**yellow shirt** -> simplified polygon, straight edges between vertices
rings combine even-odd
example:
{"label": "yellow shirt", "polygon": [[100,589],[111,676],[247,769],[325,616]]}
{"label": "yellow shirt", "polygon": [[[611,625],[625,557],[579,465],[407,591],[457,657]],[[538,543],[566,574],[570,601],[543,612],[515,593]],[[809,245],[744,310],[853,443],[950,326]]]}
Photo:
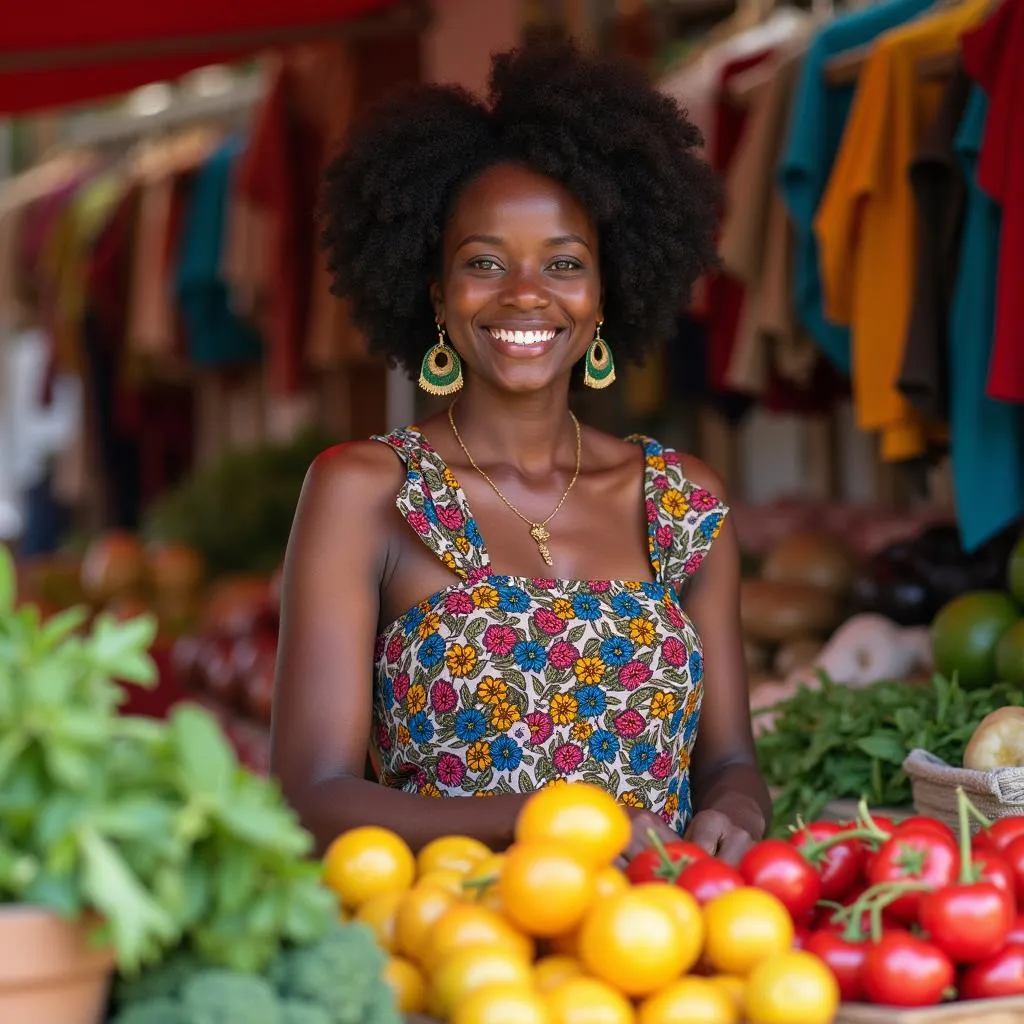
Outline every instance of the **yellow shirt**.
{"label": "yellow shirt", "polygon": [[857,92],[831,178],[815,218],[827,317],[851,327],[851,370],[854,400],[860,428],[882,432],[882,456],[890,461],[915,457],[925,450],[925,425],[897,388],[912,303],[915,250],[915,205],[907,172],[922,133],[937,114],[943,91],[942,83],[921,81],[915,69],[920,59],[954,49],[960,36],[984,17],[991,0],[963,0],[957,6],[927,15],[880,37],[861,71]]}

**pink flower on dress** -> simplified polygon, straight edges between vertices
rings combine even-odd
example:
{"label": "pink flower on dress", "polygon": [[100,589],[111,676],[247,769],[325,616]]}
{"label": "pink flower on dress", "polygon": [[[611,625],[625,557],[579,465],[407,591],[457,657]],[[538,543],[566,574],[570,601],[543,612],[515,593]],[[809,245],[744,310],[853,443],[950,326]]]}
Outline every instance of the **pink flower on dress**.
{"label": "pink flower on dress", "polygon": [[510,626],[492,625],[486,629],[483,635],[483,645],[488,652],[502,656],[507,655],[511,652],[517,641],[516,633]]}
{"label": "pink flower on dress", "polygon": [[673,760],[670,754],[663,751],[656,758],[651,767],[651,773],[655,778],[660,779],[667,778],[670,773],[672,768]]}
{"label": "pink flower on dress", "polygon": [[648,523],[653,523],[657,521],[658,515],[657,505],[653,499],[647,499],[645,503],[646,511],[646,515]]}
{"label": "pink flower on dress", "polygon": [[423,768],[419,767],[412,767],[412,777],[417,787],[422,788],[427,782],[427,775]]}
{"label": "pink flower on dress", "polygon": [[464,520],[461,512],[456,506],[438,506],[436,510],[440,523],[450,530],[458,530],[463,524]]}
{"label": "pink flower on dress", "polygon": [[686,623],[679,609],[670,604],[665,610],[666,617],[673,626],[679,629],[685,628]]}
{"label": "pink flower on dress", "polygon": [[663,451],[663,457],[666,465],[679,465],[681,461],[678,451],[667,449]]}
{"label": "pink flower on dress", "polygon": [[701,565],[703,560],[703,553],[698,552],[691,555],[684,564],[684,572],[691,576],[697,572]]}
{"label": "pink flower on dress", "polygon": [[394,695],[396,702],[400,703],[407,696],[410,685],[410,678],[408,673],[403,672],[398,674],[395,678],[393,684]]}
{"label": "pink flower on dress", "polygon": [[548,653],[548,662],[557,669],[567,669],[573,666],[579,657],[578,649],[571,643],[565,640],[554,643]]}
{"label": "pink flower on dress", "polygon": [[425,535],[430,532],[430,523],[425,513],[417,509],[413,509],[407,515],[407,521],[417,534]]}
{"label": "pink flower on dress", "polygon": [[541,608],[536,611],[533,617],[534,621],[539,629],[543,632],[549,635],[557,635],[565,631],[566,626],[566,622],[549,609]]}
{"label": "pink flower on dress", "polygon": [[449,787],[456,787],[461,785],[465,774],[465,764],[455,754],[445,753],[439,758],[437,766],[437,776],[440,782]]}
{"label": "pink flower on dress", "polygon": [[549,739],[553,730],[552,718],[544,712],[532,712],[524,716],[530,730],[529,742],[534,745],[543,743]]}
{"label": "pink flower on dress", "polygon": [[385,752],[390,750],[392,745],[390,733],[387,727],[383,724],[378,726],[377,733],[376,744],[379,750]]}
{"label": "pink flower on dress", "polygon": [[448,614],[457,615],[464,615],[471,614],[474,610],[474,606],[471,598],[468,593],[462,590],[456,590],[445,596],[445,609]]}
{"label": "pink flower on dress", "polygon": [[454,710],[458,702],[458,696],[452,684],[444,680],[440,680],[434,684],[431,690],[431,703],[434,710],[439,713],[446,713]]}
{"label": "pink flower on dress", "polygon": [[394,662],[400,658],[403,652],[403,642],[400,634],[396,634],[390,640],[387,645],[386,654],[387,661]]}
{"label": "pink flower on dress", "polygon": [[627,663],[620,668],[618,674],[618,680],[626,689],[632,691],[650,679],[652,675],[651,669],[643,662],[634,660]]}
{"label": "pink flower on dress", "polygon": [[663,475],[659,474],[653,478],[653,486],[658,490],[666,490],[669,486],[667,478]]}
{"label": "pink flower on dress", "polygon": [[683,666],[687,663],[688,655],[685,645],[676,637],[669,637],[663,642],[662,649],[663,655],[668,663],[674,667],[678,668]]}
{"label": "pink flower on dress", "polygon": [[671,526],[666,524],[658,527],[655,533],[655,538],[660,547],[667,548],[671,547],[673,540],[673,532]]}
{"label": "pink flower on dress", "polygon": [[610,581],[604,580],[593,580],[588,582],[588,588],[591,593],[600,593],[607,592],[611,586]]}
{"label": "pink flower on dress", "polygon": [[689,496],[689,502],[691,507],[698,511],[708,511],[718,506],[718,501],[712,493],[703,488],[699,488],[692,491]]}
{"label": "pink flower on dress", "polygon": [[484,566],[478,566],[470,569],[467,575],[467,583],[473,585],[488,577],[492,573],[488,564]]}
{"label": "pink flower on dress", "polygon": [[549,590],[554,588],[556,584],[555,579],[543,578],[532,578],[531,582],[536,589]]}
{"label": "pink flower on dress", "polygon": [[555,768],[562,774],[571,774],[578,769],[583,760],[583,750],[578,746],[571,743],[564,743],[555,750],[552,758]]}
{"label": "pink flower on dress", "polygon": [[632,738],[641,734],[645,727],[645,722],[642,716],[634,709],[628,709],[615,717],[614,722],[615,730],[621,737]]}

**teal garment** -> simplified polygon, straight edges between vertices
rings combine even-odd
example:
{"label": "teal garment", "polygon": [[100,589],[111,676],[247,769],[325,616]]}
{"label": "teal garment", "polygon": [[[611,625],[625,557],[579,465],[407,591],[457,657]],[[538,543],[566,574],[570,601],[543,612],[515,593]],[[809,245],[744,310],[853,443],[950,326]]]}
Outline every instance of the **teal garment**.
{"label": "teal garment", "polygon": [[217,149],[196,173],[187,203],[179,246],[175,287],[178,306],[185,329],[189,357],[194,364],[207,367],[221,367],[257,362],[262,356],[261,336],[252,326],[232,312],[230,290],[221,275],[220,267],[233,168],[242,148],[242,141],[233,138]]}
{"label": "teal garment", "polygon": [[927,10],[935,0],[890,0],[838,18],[818,31],[808,49],[795,90],[790,113],[788,135],[778,170],[780,192],[795,228],[794,303],[797,318],[828,359],[843,373],[850,372],[850,333],[848,327],[834,324],[825,317],[817,241],[813,229],[813,220],[828,183],[840,146],[855,93],[855,84],[832,86],[825,78],[824,67],[832,57],[874,41],[880,35],[903,24]]}
{"label": "teal garment", "polygon": [[972,551],[1024,515],[1024,406],[1001,402],[987,397],[986,386],[994,340],[1001,218],[1000,207],[978,186],[976,172],[989,102],[982,89],[974,88],[954,145],[968,185],[958,275],[951,308],[949,337],[951,457],[954,489],[962,544],[966,551]]}

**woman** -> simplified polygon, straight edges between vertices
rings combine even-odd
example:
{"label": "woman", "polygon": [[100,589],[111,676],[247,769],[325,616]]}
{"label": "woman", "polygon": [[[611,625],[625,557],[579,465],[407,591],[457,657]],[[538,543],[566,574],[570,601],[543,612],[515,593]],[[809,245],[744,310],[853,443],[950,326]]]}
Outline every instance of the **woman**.
{"label": "woman", "polygon": [[[693,281],[713,263],[717,185],[697,153],[699,133],[672,101],[652,90],[638,72],[561,47],[531,47],[495,58],[489,105],[453,88],[424,87],[394,100],[356,133],[326,176],[323,235],[338,296],[347,298],[373,349],[404,365],[432,394],[456,394],[448,410],[415,428],[330,449],[313,464],[303,489],[287,554],[273,723],[274,767],[292,804],[322,846],[348,827],[374,822],[400,832],[414,848],[442,834],[471,834],[498,849],[511,840],[514,818],[530,791],[556,779],[588,779],[610,789],[634,815],[633,856],[656,830],[667,841],[681,834],[733,862],[765,832],[770,806],[753,754],[738,610],[739,554],[719,479],[702,462],[645,439],[620,440],[579,424],[569,409],[570,378],[582,363],[585,383],[600,388],[614,380],[614,359],[631,358],[668,333]],[[383,785],[363,780],[368,748]]]}

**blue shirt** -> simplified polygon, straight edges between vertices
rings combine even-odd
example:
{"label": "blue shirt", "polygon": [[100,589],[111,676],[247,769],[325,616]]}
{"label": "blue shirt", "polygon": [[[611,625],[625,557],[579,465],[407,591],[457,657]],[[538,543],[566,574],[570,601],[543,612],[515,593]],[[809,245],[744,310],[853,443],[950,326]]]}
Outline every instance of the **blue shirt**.
{"label": "blue shirt", "polygon": [[985,392],[994,340],[1001,217],[1000,207],[977,186],[976,171],[989,103],[982,89],[974,88],[954,143],[967,183],[967,200],[962,236],[959,268],[950,317],[949,346],[951,462],[961,541],[966,551],[973,551],[1024,514],[1024,407],[991,399]]}
{"label": "blue shirt", "polygon": [[878,36],[901,25],[928,9],[934,0],[889,0],[839,18],[820,29],[808,48],[794,95],[790,116],[788,136],[778,170],[780,191],[795,228],[794,302],[797,318],[832,363],[844,373],[850,370],[850,329],[826,320],[813,220],[837,156],[857,84],[833,85],[827,82],[823,68],[833,56],[874,41]]}

